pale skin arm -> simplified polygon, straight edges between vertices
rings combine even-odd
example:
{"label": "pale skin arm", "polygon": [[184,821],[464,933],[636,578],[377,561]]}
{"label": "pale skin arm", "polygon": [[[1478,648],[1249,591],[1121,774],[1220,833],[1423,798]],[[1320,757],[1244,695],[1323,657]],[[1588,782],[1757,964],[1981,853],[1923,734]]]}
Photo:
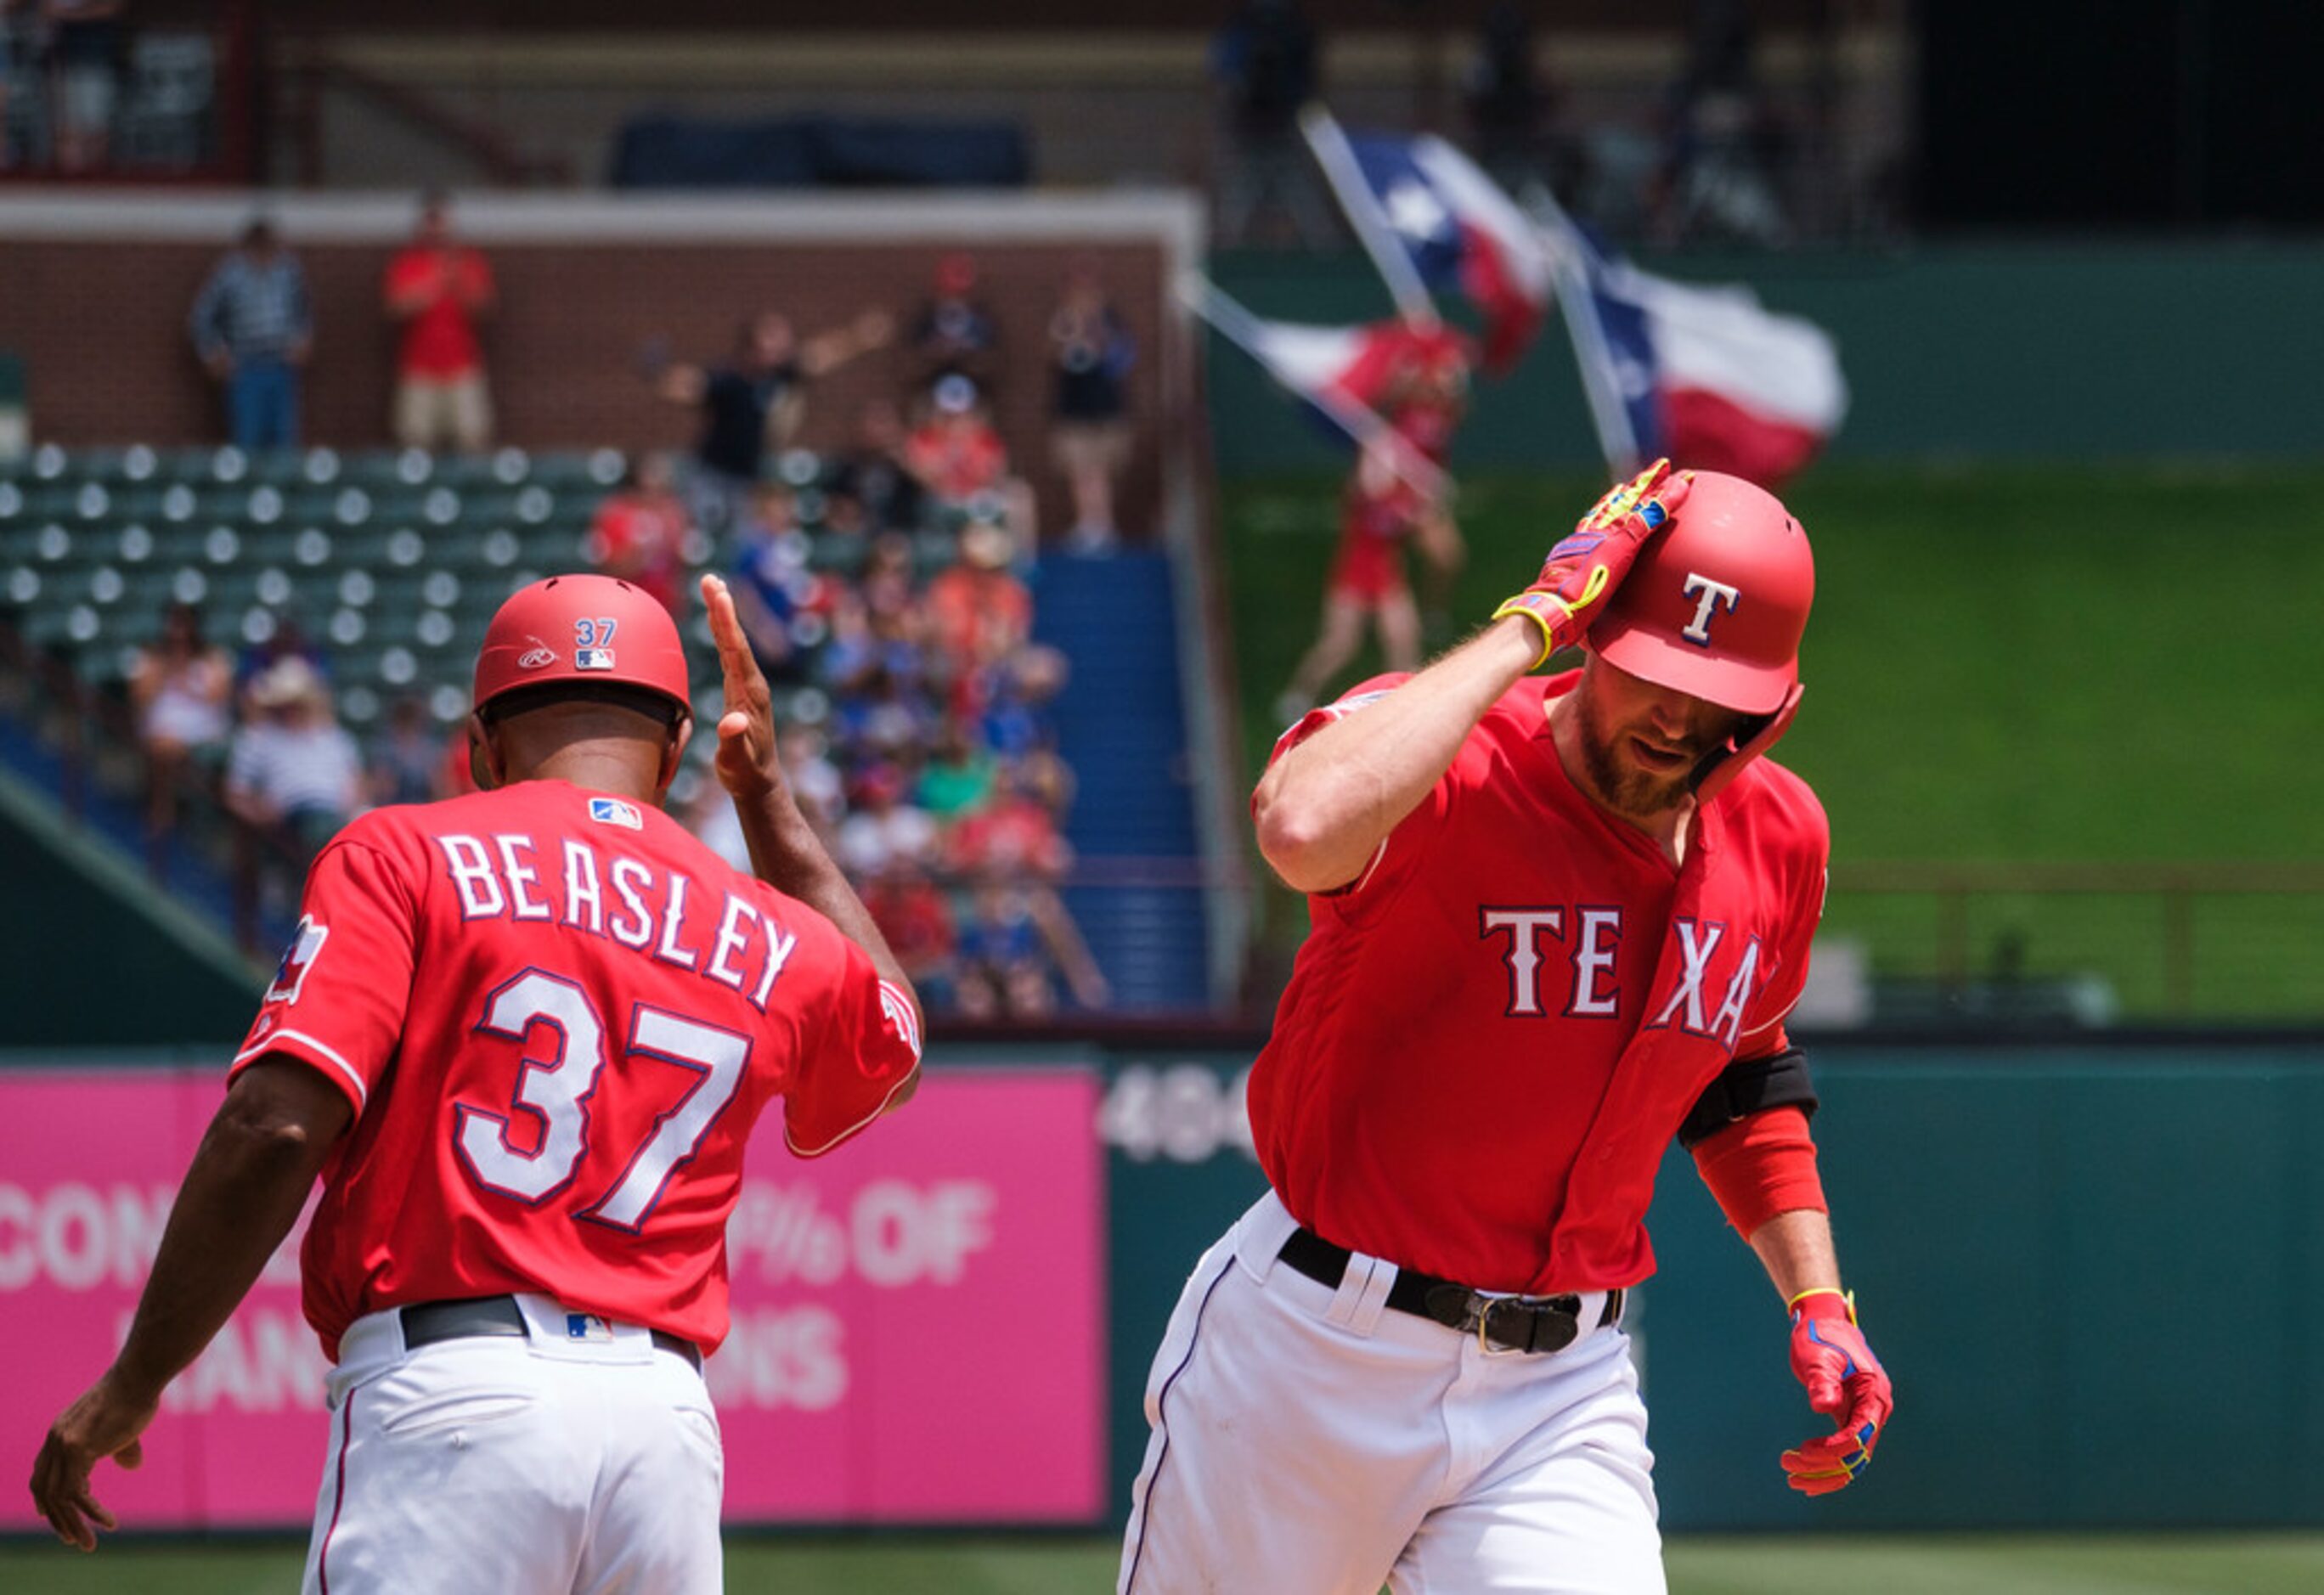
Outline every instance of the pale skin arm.
{"label": "pale skin arm", "polygon": [[115,1529],[116,1521],[90,1491],[94,1466],[106,1456],[133,1470],[142,1462],[141,1435],[157,1413],[162,1391],[206,1347],[232,1314],[290,1229],[333,1147],[354,1118],[348,1099],[318,1072],[295,1060],[269,1056],[237,1074],[195,1156],[172,1209],[126,1340],[112,1365],[52,1425],[36,1459],[31,1483],[35,1502],[61,1541],[88,1552],[96,1548],[96,1529]]}
{"label": "pale skin arm", "polygon": [[863,355],[883,347],[893,337],[893,319],[886,313],[876,309],[862,312],[853,321],[808,338],[800,349],[799,363],[802,373],[810,377],[822,377]]}
{"label": "pale skin arm", "polygon": [[1839,1290],[1840,1279],[1828,1214],[1817,1210],[1795,1210],[1778,1213],[1763,1223],[1749,1236],[1749,1244],[1761,1261],[1777,1292],[1788,1304],[1803,1291],[1822,1288]]}
{"label": "pale skin arm", "polygon": [[1286,884],[1305,893],[1330,891],[1359,877],[1392,829],[1418,805],[1446,771],[1467,737],[1491,705],[1535,665],[1540,652],[1541,631],[1530,618],[1507,615],[1361,711],[1326,726],[1274,762],[1254,794],[1254,822],[1260,853]]}

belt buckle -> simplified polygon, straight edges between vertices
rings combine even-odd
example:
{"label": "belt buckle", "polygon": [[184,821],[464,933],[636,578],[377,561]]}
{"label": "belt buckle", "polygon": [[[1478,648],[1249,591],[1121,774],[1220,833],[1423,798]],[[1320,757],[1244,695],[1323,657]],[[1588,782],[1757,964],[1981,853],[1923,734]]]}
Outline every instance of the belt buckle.
{"label": "belt buckle", "polygon": [[1526,1348],[1519,1346],[1496,1344],[1489,1337],[1489,1328],[1494,1309],[1503,1304],[1517,1302],[1520,1298],[1478,1295],[1475,1299],[1476,1333],[1480,1351],[1485,1356],[1520,1354]]}
{"label": "belt buckle", "polygon": [[[1557,1305],[1560,1298],[1520,1296],[1479,1297],[1476,1312],[1476,1332],[1481,1352],[1487,1356],[1517,1354],[1551,1353],[1563,1351],[1580,1338],[1582,1330],[1578,1314],[1563,1312]],[[1505,1306],[1527,1315],[1529,1326],[1520,1344],[1495,1344],[1489,1334],[1493,1310]],[[1545,1315],[1561,1316],[1569,1329],[1563,1340],[1553,1347],[1538,1345],[1537,1324]]]}

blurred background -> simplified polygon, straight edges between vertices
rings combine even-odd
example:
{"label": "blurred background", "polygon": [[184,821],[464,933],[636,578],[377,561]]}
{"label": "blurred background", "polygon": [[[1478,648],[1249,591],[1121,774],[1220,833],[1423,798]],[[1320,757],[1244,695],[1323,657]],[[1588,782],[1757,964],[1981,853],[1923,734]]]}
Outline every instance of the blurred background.
{"label": "blurred background", "polygon": [[[2244,0],[1253,0],[738,5],[289,0],[0,0],[0,1478],[117,1338],[219,1077],[291,927],[304,863],[355,812],[463,790],[469,669],[490,613],[535,575],[602,567],[665,596],[716,700],[695,577],[728,576],[777,693],[793,784],[916,976],[932,1013],[928,1102],[824,1166],[760,1148],[733,1233],[737,1331],[710,1371],[727,1423],[733,1588],[1045,1590],[1110,1589],[1148,1360],[1186,1268],[1259,1188],[1240,1090],[1306,923],[1251,850],[1245,796],[1289,715],[1473,627],[1616,474],[1662,453],[1763,480],[1810,529],[1820,567],[1801,717],[1781,749],[1831,815],[1832,890],[1801,1013],[1842,1258],[1901,1398],[1877,1470],[1840,1498],[1794,1498],[1774,1461],[1808,1421],[1757,1268],[1674,1155],[1653,1222],[1662,1268],[1636,1309],[1675,1590],[1742,1592],[1853,1577],[1897,1592],[2324,1589],[2324,1193],[2306,1149],[2324,1112],[2324,102],[2309,88],[2324,11]],[[0,1586],[28,1590],[288,1587],[323,1450],[318,1364],[287,1255],[172,1400],[141,1475],[109,1494],[137,1538],[83,1563],[33,1537],[28,1500],[0,1498]],[[741,834],[697,761],[669,807],[739,861]]]}

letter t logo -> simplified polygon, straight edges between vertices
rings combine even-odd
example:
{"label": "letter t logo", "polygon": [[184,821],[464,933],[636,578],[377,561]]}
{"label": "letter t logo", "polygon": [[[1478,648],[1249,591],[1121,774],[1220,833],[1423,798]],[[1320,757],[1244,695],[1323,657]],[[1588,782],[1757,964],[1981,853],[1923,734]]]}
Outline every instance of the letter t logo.
{"label": "letter t logo", "polygon": [[1693,618],[1681,634],[1688,641],[1706,648],[1710,642],[1708,625],[1714,613],[1722,608],[1731,612],[1739,601],[1739,589],[1690,571],[1683,586],[1683,594],[1691,597],[1700,595]]}

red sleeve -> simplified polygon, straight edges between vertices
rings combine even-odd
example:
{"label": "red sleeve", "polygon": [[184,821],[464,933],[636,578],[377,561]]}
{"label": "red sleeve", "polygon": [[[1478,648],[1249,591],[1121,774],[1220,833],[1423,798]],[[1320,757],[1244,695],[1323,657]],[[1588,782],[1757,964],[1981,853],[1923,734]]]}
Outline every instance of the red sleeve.
{"label": "red sleeve", "polygon": [[1798,1106],[1783,1106],[1751,1114],[1708,1137],[1692,1149],[1697,1169],[1729,1223],[1746,1239],[1779,1212],[1800,1210],[1828,1211],[1816,1163],[1815,1150],[1806,1115]]}
{"label": "red sleeve", "polygon": [[[1327,893],[1311,894],[1310,900],[1345,903],[1360,892],[1367,900],[1387,897],[1384,882],[1400,879],[1427,838],[1440,828],[1448,808],[1454,771],[1449,770],[1425,798],[1392,829],[1358,878]],[[1406,674],[1394,673],[1370,678],[1331,704],[1313,709],[1279,736],[1268,757],[1269,767],[1294,748],[1334,722],[1358,713],[1410,678]]]}
{"label": "red sleeve", "polygon": [[856,1134],[876,1120],[918,1066],[922,1046],[918,1019],[908,995],[881,977],[868,954],[853,942],[838,937],[844,963],[817,1042],[802,1057],[784,1100],[785,1139],[795,1155],[818,1157]]}
{"label": "red sleeve", "polygon": [[295,1057],[326,1074],[346,1094],[359,1117],[371,1090],[395,1053],[409,1001],[415,959],[417,898],[395,860],[370,844],[341,838],[320,853],[308,877],[299,925],[243,1045],[235,1056],[229,1074],[272,1053]]}

